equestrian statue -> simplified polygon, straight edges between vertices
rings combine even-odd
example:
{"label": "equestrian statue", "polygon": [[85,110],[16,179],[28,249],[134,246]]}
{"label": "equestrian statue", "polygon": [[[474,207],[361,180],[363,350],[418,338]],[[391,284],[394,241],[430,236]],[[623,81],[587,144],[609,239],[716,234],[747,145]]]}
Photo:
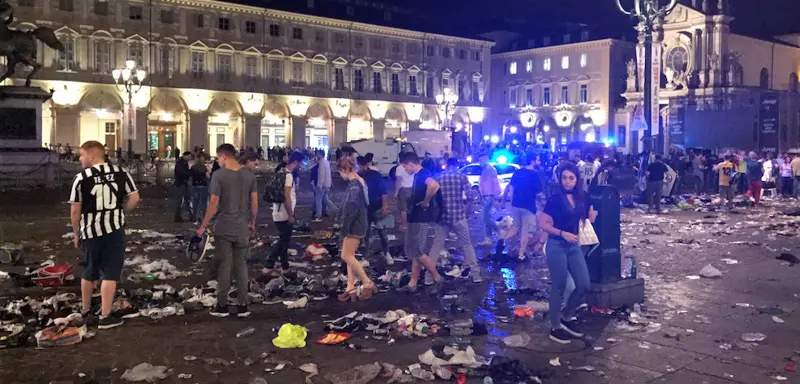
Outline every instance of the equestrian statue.
{"label": "equestrian statue", "polygon": [[12,7],[4,0],[0,0],[0,56],[5,56],[7,60],[7,68],[6,73],[0,76],[0,84],[6,79],[14,75],[17,64],[21,63],[33,68],[26,78],[25,86],[30,87],[32,78],[42,66],[36,61],[37,49],[36,39],[41,41],[51,48],[61,52],[65,52],[65,47],[57,38],[53,30],[47,27],[40,27],[30,31],[20,31],[9,28],[9,24],[14,20]]}

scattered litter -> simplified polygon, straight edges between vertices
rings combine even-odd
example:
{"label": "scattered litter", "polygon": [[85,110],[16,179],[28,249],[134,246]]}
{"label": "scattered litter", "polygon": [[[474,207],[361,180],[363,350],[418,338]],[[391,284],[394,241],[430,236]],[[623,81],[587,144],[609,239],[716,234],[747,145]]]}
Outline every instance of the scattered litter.
{"label": "scattered litter", "polygon": [[280,364],[278,364],[273,367],[269,367],[264,369],[264,372],[270,373],[274,373],[282,370],[285,368],[286,364],[282,363]]}
{"label": "scattered litter", "polygon": [[316,341],[316,343],[328,345],[334,345],[339,344],[351,338],[353,334],[341,332],[331,332]]}
{"label": "scattered litter", "polygon": [[776,323],[780,324],[784,324],[785,322],[784,320],[777,316],[772,316],[772,320]]}
{"label": "scattered litter", "polygon": [[121,377],[121,379],[133,382],[145,381],[150,382],[154,382],[168,377],[170,373],[167,367],[163,366],[154,366],[148,363],[142,363],[134,367],[125,371]]}
{"label": "scattered litter", "polygon": [[550,360],[549,363],[551,366],[555,366],[556,367],[561,366],[560,359],[561,358],[557,357],[555,358]]}
{"label": "scattered litter", "polygon": [[442,348],[437,348],[435,353],[433,348],[426,351],[426,352],[418,356],[420,363],[432,366],[437,365],[441,366],[458,365],[470,368],[477,368],[483,366],[488,365],[489,361],[482,356],[476,355],[472,347],[468,346],[463,350],[449,346],[445,346]]}
{"label": "scattered litter", "polygon": [[253,327],[248,327],[240,331],[236,334],[236,337],[239,338],[247,336],[252,334],[255,332],[255,328]]}
{"label": "scattered litter", "polygon": [[193,374],[181,373],[177,375],[178,380],[179,379],[191,379]]}
{"label": "scattered litter", "polygon": [[774,376],[775,380],[780,381],[786,381],[787,379],[786,377],[782,376]]}
{"label": "scattered litter", "polygon": [[185,355],[183,359],[186,361],[194,361],[198,359],[196,356],[192,355],[187,355],[186,357]]}
{"label": "scattered litter", "polygon": [[701,278],[700,276],[696,275],[690,275],[686,276],[687,279],[692,280],[697,280]]}
{"label": "scattered litter", "polygon": [[718,278],[722,276],[722,272],[715,268],[710,264],[708,264],[702,268],[699,273],[700,277],[711,278]]}
{"label": "scattered litter", "polygon": [[523,334],[518,334],[505,337],[503,340],[506,346],[513,347],[523,347],[527,346],[531,339],[530,335],[525,333],[521,333]]}
{"label": "scattered litter", "polygon": [[734,265],[739,264],[739,261],[734,259],[726,258],[722,258],[721,261],[729,265]]}
{"label": "scattered litter", "polygon": [[778,257],[777,255],[775,259],[785,261],[790,263],[790,265],[794,265],[800,263],[800,258],[792,254],[784,252],[785,253],[781,253]]}
{"label": "scattered litter", "polygon": [[570,370],[576,371],[580,371],[593,372],[595,369],[595,367],[586,365],[588,366],[580,366],[576,367],[570,366],[567,368]]}
{"label": "scattered litter", "polygon": [[433,373],[429,371],[422,368],[420,364],[414,364],[408,367],[409,371],[413,377],[421,380],[428,381],[432,381],[436,379]]}
{"label": "scattered litter", "polygon": [[525,306],[516,306],[514,310],[514,314],[518,317],[532,317],[534,316],[534,312],[532,308]]}
{"label": "scattered litter", "polygon": [[284,301],[283,303],[286,305],[287,309],[291,309],[302,308],[306,306],[308,302],[308,296],[304,296],[295,301]]}
{"label": "scattered litter", "polygon": [[367,384],[378,376],[381,371],[381,365],[377,363],[372,363],[374,364],[360,365],[340,373],[326,375],[325,378],[335,384]]}
{"label": "scattered litter", "polygon": [[749,308],[753,306],[748,303],[736,303],[735,305],[736,307],[745,308]]}
{"label": "scattered litter", "polygon": [[746,342],[760,342],[766,339],[766,335],[765,335],[761,333],[746,333],[742,334],[741,339]]}
{"label": "scattered litter", "polygon": [[309,374],[305,379],[306,384],[311,384],[313,383],[311,379],[313,377],[319,374],[318,367],[316,364],[310,363],[305,363],[307,364],[300,365],[298,368],[302,371]]}
{"label": "scattered litter", "polygon": [[681,330],[676,328],[669,328],[665,330],[665,337],[670,338],[679,339],[681,335]]}

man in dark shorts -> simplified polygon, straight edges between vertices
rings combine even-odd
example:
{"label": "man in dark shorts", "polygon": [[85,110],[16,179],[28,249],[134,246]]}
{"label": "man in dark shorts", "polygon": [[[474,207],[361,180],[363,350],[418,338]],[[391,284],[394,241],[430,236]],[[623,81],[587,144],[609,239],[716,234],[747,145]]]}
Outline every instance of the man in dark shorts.
{"label": "man in dark shorts", "polygon": [[111,313],[114,296],[124,263],[125,249],[125,214],[136,207],[140,199],[135,184],[127,171],[118,166],[105,163],[105,151],[103,145],[96,141],[87,141],[80,148],[80,160],[84,170],[74,177],[69,200],[71,204],[70,220],[74,231],[74,246],[83,250],[86,264],[82,274],[81,286],[82,314],[85,319],[89,317],[91,300],[95,285],[95,281],[102,280],[100,287],[101,299],[101,309],[98,324],[98,329],[109,329],[123,324],[123,320]]}

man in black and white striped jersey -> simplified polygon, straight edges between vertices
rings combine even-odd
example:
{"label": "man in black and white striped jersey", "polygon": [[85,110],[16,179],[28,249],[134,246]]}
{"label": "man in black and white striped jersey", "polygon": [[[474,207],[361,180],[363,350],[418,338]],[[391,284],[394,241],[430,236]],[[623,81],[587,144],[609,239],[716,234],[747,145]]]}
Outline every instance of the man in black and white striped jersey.
{"label": "man in black and white striped jersey", "polygon": [[80,148],[80,160],[84,170],[75,177],[70,194],[71,212],[71,223],[75,233],[74,244],[76,248],[81,248],[84,254],[86,264],[82,274],[81,286],[82,300],[82,314],[86,319],[90,313],[90,305],[95,281],[102,280],[100,288],[101,298],[101,310],[98,325],[98,329],[107,329],[122,325],[122,319],[112,316],[111,312],[114,296],[124,263],[125,246],[125,212],[130,212],[140,201],[139,195],[131,177],[123,168],[105,163],[105,153],[103,145],[96,141],[87,141]]}

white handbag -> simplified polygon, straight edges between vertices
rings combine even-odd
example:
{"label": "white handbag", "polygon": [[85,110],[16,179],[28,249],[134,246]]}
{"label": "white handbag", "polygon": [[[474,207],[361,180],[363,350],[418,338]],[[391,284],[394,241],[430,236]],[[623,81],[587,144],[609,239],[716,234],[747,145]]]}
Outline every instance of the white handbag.
{"label": "white handbag", "polygon": [[586,219],[581,221],[578,237],[579,237],[579,244],[582,246],[594,245],[599,244],[599,240],[596,233],[590,220]]}

